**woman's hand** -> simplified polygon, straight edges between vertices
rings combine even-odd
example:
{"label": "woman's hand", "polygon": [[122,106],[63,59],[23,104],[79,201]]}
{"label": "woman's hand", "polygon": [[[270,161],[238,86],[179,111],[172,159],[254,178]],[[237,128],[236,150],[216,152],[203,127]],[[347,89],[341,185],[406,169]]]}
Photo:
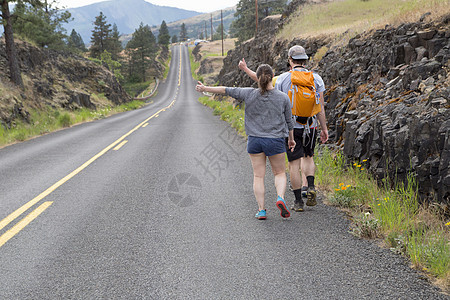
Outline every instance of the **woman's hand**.
{"label": "woman's hand", "polygon": [[296,145],[296,143],[294,139],[290,139],[289,137],[288,141],[288,145],[291,152],[293,152]]}
{"label": "woman's hand", "polygon": [[202,92],[200,93],[205,92],[206,88],[203,84],[202,82],[198,81],[196,87],[196,91],[200,92]]}

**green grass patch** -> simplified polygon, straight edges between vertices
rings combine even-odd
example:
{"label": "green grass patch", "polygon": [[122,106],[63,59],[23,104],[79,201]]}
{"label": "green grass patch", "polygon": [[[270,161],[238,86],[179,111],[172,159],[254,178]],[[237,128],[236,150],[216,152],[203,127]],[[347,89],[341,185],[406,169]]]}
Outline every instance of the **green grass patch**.
{"label": "green grass patch", "polygon": [[129,82],[122,85],[125,90],[129,96],[130,95],[132,97],[137,97],[137,96],[148,88],[152,82],[153,81],[147,81],[145,82],[131,83]]}
{"label": "green grass patch", "polygon": [[111,115],[122,112],[137,109],[145,105],[145,101],[139,101],[136,100],[113,107],[108,106],[97,110],[91,110],[86,108],[82,108],[78,110],[70,111],[51,109],[49,108],[44,111],[31,110],[30,113],[29,123],[21,120],[15,120],[15,122],[10,129],[6,129],[4,126],[0,125],[0,146],[4,146],[16,142],[24,141],[30,138],[51,132],[60,129],[68,127],[74,124],[100,119],[104,118]]}
{"label": "green grass patch", "polygon": [[169,49],[169,53],[168,60],[163,63],[165,68],[163,76],[164,81],[167,77],[170,69],[170,65],[172,54],[172,53]]}
{"label": "green grass patch", "polygon": [[382,237],[387,245],[395,252],[408,256],[413,264],[418,268],[444,282],[449,282],[450,276],[450,222],[445,224],[439,216],[428,209],[419,205],[417,186],[414,174],[409,174],[405,183],[392,184],[386,180],[380,186],[367,171],[368,160],[351,163],[346,162],[340,151],[333,152],[324,147],[318,147],[316,154],[316,181],[321,191],[325,193],[330,204],[346,210],[353,218],[353,226],[351,232],[360,237],[369,238]]}
{"label": "green grass patch", "polygon": [[193,48],[189,48],[189,56],[190,60],[191,72],[193,78],[198,81],[202,81],[203,83],[203,77],[197,74],[196,72],[200,66],[200,62],[196,62],[193,55],[192,54]]}

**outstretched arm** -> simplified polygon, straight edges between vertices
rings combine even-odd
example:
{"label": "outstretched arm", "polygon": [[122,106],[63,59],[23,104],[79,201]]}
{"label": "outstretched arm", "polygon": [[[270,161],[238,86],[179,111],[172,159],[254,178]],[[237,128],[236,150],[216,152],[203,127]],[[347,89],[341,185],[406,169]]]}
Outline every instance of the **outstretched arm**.
{"label": "outstretched arm", "polygon": [[201,92],[208,92],[218,94],[224,94],[226,93],[225,88],[227,88],[222,86],[216,87],[212,87],[203,85],[199,80],[196,86],[196,91]]}
{"label": "outstretched arm", "polygon": [[242,70],[251,78],[256,82],[258,81],[256,74],[256,73],[248,68],[244,58],[239,62],[239,68]]}

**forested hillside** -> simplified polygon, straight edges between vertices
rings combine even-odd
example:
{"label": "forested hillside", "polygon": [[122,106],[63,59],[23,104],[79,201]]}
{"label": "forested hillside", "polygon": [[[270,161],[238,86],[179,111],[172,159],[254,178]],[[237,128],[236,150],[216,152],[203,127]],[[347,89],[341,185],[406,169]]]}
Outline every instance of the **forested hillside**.
{"label": "forested hillside", "polygon": [[128,44],[124,48],[119,40],[120,34],[116,25],[109,22],[107,16],[101,12],[90,21],[91,47],[87,49],[80,34],[75,29],[68,34],[63,27],[71,19],[71,14],[59,8],[55,2],[41,1],[23,1],[14,6],[13,10],[9,10],[8,1],[5,1],[2,10],[4,34],[0,42],[0,88],[2,92],[0,96],[0,145],[6,144],[50,131],[79,122],[106,116],[114,111],[127,109],[133,97],[155,83],[156,79],[164,76],[168,58],[170,37],[167,31],[155,36],[148,25],[141,23],[134,31]]}

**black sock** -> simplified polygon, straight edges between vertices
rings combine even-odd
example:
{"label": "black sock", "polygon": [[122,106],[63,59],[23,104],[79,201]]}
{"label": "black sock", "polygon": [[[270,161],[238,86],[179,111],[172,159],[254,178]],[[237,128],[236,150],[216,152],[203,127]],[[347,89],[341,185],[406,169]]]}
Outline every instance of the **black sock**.
{"label": "black sock", "polygon": [[302,186],[301,190],[303,191],[301,192],[306,192],[308,188],[307,186]]}
{"label": "black sock", "polygon": [[308,187],[314,188],[315,187],[314,184],[314,176],[306,176],[307,181],[308,183]]}
{"label": "black sock", "polygon": [[297,201],[301,201],[302,200],[302,196],[301,195],[302,189],[296,189],[298,190],[293,190],[295,196],[295,200]]}

